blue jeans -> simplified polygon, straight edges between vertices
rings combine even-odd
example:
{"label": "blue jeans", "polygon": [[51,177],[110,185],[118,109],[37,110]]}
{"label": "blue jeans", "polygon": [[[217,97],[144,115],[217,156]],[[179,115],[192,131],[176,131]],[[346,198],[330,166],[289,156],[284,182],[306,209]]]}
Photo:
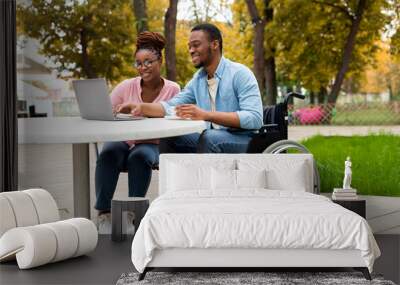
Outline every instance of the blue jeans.
{"label": "blue jeans", "polygon": [[246,153],[248,145],[252,137],[252,133],[246,132],[240,132],[236,133],[225,130],[213,129],[207,129],[201,134],[196,133],[175,137],[161,139],[160,148],[161,152],[166,153]]}
{"label": "blue jeans", "polygon": [[101,211],[106,211],[111,209],[111,201],[115,191],[120,172],[123,171],[128,171],[128,177],[129,197],[144,197],[148,189],[151,179],[153,165],[158,164],[159,154],[158,145],[154,144],[139,144],[130,149],[128,145],[124,142],[109,142],[104,144],[103,148],[97,160],[95,174],[96,203],[95,208]]}

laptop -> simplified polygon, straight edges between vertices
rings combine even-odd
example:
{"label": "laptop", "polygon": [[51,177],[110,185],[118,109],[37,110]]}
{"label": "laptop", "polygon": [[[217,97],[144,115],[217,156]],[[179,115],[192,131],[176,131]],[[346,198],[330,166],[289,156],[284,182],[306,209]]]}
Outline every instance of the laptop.
{"label": "laptop", "polygon": [[113,121],[130,120],[135,120],[144,119],[144,117],[134,116],[127,114],[113,114],[112,107],[111,98],[110,98],[106,82],[104,78],[97,78],[99,79],[94,79],[76,80],[72,81],[73,86],[77,100],[80,112],[82,119],[95,120]]}

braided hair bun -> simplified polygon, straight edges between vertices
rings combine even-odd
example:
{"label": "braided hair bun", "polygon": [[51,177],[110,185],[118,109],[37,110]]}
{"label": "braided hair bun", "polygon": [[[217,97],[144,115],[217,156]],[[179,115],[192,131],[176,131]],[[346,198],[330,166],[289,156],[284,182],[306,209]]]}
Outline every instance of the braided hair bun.
{"label": "braided hair bun", "polygon": [[165,38],[159,33],[155,32],[152,32],[146,31],[141,33],[140,33],[137,38],[136,45],[136,53],[140,50],[145,49],[154,51],[160,58],[161,56],[163,48],[164,49],[166,42]]}

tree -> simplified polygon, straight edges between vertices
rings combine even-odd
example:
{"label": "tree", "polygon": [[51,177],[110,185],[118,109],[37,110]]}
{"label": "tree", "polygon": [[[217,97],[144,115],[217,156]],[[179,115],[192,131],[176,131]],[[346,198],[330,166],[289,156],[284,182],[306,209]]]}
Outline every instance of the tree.
{"label": "tree", "polygon": [[253,69],[258,82],[258,84],[262,94],[266,94],[265,101],[269,106],[276,103],[277,92],[276,73],[275,67],[274,48],[268,40],[265,44],[265,33],[269,34],[266,30],[266,25],[273,20],[273,10],[270,6],[270,0],[263,0],[263,12],[261,15],[258,9],[255,0],[246,0],[246,2],[254,29],[254,58]]}
{"label": "tree", "polygon": [[400,2],[396,0],[390,0],[393,1],[391,12],[392,16],[392,20],[389,26],[389,30],[390,28],[393,33],[391,39],[390,38],[391,44],[391,53],[396,56],[400,58]]}
{"label": "tree", "polygon": [[265,69],[264,46],[264,31],[266,23],[266,20],[262,18],[258,10],[256,5],[255,0],[246,0],[246,2],[251,19],[251,22],[254,28],[254,37],[253,41],[254,49],[253,70],[259,86],[262,95],[264,94],[265,88]]}
{"label": "tree", "polygon": [[328,103],[336,103],[337,98],[339,94],[340,90],[342,84],[349,66],[356,41],[356,37],[359,30],[360,24],[367,4],[367,0],[358,0],[356,8],[355,13],[349,8],[345,10],[350,19],[351,23],[351,27],[346,41],[343,53],[341,64],[339,69],[336,75],[334,83],[331,91],[328,96]]}
{"label": "tree", "polygon": [[[277,69],[281,77],[301,83],[302,86],[318,95],[320,104],[326,100],[325,95],[331,87],[332,81],[342,68],[345,48],[351,30],[353,17],[348,15],[355,13],[358,0],[345,1],[317,0],[310,1],[306,0],[289,0],[285,1],[273,0],[271,4],[274,9],[274,20],[270,28],[273,33],[273,38],[276,42]],[[377,49],[376,42],[380,38],[382,30],[388,22],[389,18],[383,11],[388,8],[388,0],[377,0],[373,1],[367,0],[367,4],[364,9],[364,16],[361,20],[352,50],[351,55],[345,75],[356,80],[360,77],[365,66],[370,63]]]}
{"label": "tree", "polygon": [[231,7],[232,12],[233,16],[232,26],[226,25],[218,25],[222,32],[223,36],[224,42],[230,44],[224,44],[224,55],[233,60],[241,63],[249,67],[251,67],[254,63],[254,55],[253,38],[254,30],[251,24],[247,6],[245,1],[234,1]]}
{"label": "tree", "polygon": [[400,58],[400,28],[394,35],[391,39],[391,53],[396,56],[399,56]]}
{"label": "tree", "polygon": [[265,66],[266,90],[266,104],[271,105],[276,104],[277,92],[277,77],[276,73],[275,52],[275,47],[272,38],[269,34],[270,34],[268,22],[270,24],[273,20],[273,10],[270,4],[271,0],[264,0],[264,9],[265,19],[267,26],[266,32],[267,34],[266,38],[267,40],[265,44],[266,48],[265,57],[266,55]]}
{"label": "tree", "polygon": [[135,20],[136,25],[136,29],[138,34],[144,31],[148,31],[148,21],[146,5],[146,0],[133,0],[133,9],[136,21]]}
{"label": "tree", "polygon": [[177,12],[177,8],[178,0],[169,0],[169,6],[167,10],[165,15],[164,26],[164,32],[166,39],[165,57],[166,59],[166,70],[168,80],[176,81],[177,76],[176,67],[176,51],[175,53],[176,45],[176,34]]}
{"label": "tree", "polygon": [[189,6],[188,13],[191,17],[193,22],[192,24],[197,24],[205,22],[217,22],[221,20],[228,23],[228,25],[232,25],[230,21],[228,13],[230,4],[229,5],[230,0],[206,0],[202,1],[190,0],[186,0],[186,2],[190,2],[192,6]]}
{"label": "tree", "polygon": [[133,22],[133,15],[129,0],[93,0],[87,1],[75,0],[71,1],[57,0],[42,1],[38,0],[32,0],[31,5],[18,5],[18,18],[23,20],[19,22],[22,33],[39,41],[41,45],[41,53],[52,60],[56,65],[56,69],[60,72],[70,71],[74,77],[85,77],[89,78],[104,77],[110,82],[115,82],[135,72],[132,67],[133,59],[134,30],[132,26],[126,24]]}
{"label": "tree", "polygon": [[390,47],[388,43],[384,42],[379,42],[380,49],[376,54],[374,58],[374,62],[365,69],[360,86],[361,86],[360,90],[362,93],[377,94],[388,92],[391,99],[400,98],[400,62],[394,55],[390,53]]}

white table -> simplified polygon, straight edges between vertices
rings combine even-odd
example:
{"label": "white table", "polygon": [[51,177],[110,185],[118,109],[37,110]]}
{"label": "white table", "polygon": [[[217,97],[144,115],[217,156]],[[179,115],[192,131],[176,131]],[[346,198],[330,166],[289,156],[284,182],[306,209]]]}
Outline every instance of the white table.
{"label": "white table", "polygon": [[136,140],[149,139],[169,137],[201,132],[207,127],[204,121],[177,120],[168,120],[161,118],[147,118],[142,120],[128,121],[103,121],[85,120],[78,117],[51,117],[47,118],[24,118],[18,119],[18,142],[21,144],[36,144],[69,143],[73,144],[73,185],[74,217],[90,217],[90,197],[89,164],[89,143],[97,142]]}

